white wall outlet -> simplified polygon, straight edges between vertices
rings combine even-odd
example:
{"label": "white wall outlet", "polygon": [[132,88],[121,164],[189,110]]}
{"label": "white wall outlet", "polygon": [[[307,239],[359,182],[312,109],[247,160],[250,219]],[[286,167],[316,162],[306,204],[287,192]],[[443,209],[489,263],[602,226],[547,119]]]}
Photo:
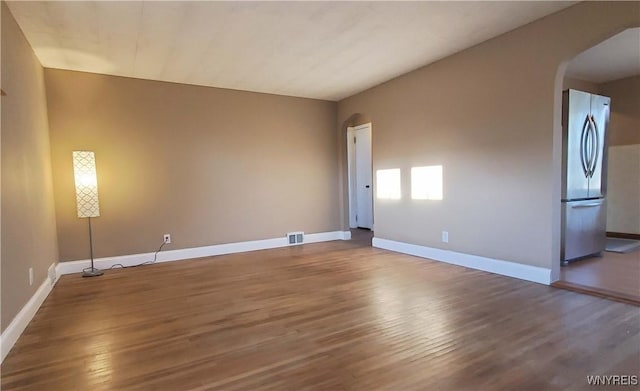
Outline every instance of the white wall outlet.
{"label": "white wall outlet", "polygon": [[164,243],[166,244],[170,244],[171,242],[171,235],[169,234],[164,234],[163,239],[164,239]]}
{"label": "white wall outlet", "polygon": [[442,231],[442,242],[447,243],[448,243],[449,240],[448,235],[448,231]]}
{"label": "white wall outlet", "polygon": [[33,285],[34,278],[34,274],[33,269],[31,266],[29,269],[29,284],[30,286]]}

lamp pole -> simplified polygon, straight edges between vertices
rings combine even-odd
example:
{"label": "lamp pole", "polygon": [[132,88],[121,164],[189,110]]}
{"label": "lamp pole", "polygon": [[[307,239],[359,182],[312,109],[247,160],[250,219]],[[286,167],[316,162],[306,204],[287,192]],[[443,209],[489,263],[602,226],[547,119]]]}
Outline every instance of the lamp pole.
{"label": "lamp pole", "polygon": [[91,217],[88,217],[89,236],[90,244],[90,254],[91,264],[91,268],[94,269],[94,260],[93,251],[92,234]]}
{"label": "lamp pole", "polygon": [[89,238],[90,244],[90,253],[91,267],[83,270],[83,277],[91,277],[103,275],[103,271],[94,267],[94,260],[93,249],[92,234],[91,217],[88,217]]}

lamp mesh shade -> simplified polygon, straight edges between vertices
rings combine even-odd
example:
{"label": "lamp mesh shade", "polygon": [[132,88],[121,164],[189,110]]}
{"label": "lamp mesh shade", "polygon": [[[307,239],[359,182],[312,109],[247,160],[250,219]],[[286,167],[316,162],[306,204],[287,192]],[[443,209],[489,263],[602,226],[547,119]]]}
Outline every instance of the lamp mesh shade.
{"label": "lamp mesh shade", "polygon": [[78,217],[83,218],[92,217],[96,217],[100,216],[97,182],[95,158],[94,152],[88,151],[73,151],[73,157],[74,173],[76,193],[77,209]]}

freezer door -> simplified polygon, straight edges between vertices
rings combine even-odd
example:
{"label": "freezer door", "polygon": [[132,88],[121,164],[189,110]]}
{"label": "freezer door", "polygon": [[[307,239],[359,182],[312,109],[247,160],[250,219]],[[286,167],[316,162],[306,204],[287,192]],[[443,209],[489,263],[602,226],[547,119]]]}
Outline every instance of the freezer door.
{"label": "freezer door", "polygon": [[567,261],[597,253],[604,251],[606,238],[606,203],[605,199],[595,199],[562,203],[562,213],[563,217],[562,226],[564,233],[562,247],[562,260]]}
{"label": "freezer door", "polygon": [[585,138],[589,131],[590,124],[590,118],[591,94],[575,90],[568,90],[564,92],[563,101],[563,152],[562,199],[567,200],[589,198],[589,182],[586,157],[584,147]]}
{"label": "freezer door", "polygon": [[609,121],[610,105],[610,98],[597,95],[591,95],[591,99],[592,137],[594,137],[594,141],[593,145],[597,148],[590,155],[591,158],[589,162],[590,168],[589,188],[588,197],[593,198],[603,197],[606,193],[606,133]]}

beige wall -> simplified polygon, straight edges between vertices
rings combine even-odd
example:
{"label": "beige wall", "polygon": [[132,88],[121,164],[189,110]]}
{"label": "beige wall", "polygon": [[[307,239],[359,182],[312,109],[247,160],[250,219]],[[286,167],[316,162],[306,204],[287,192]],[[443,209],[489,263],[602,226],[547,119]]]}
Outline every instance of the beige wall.
{"label": "beige wall", "polygon": [[114,256],[155,251],[160,244],[164,233],[172,234],[172,243],[164,250],[279,237],[283,237],[289,231],[320,232],[340,230],[340,217],[337,207],[338,182],[335,176],[338,164],[335,134],[336,102],[331,102],[58,70],[46,69],[46,76],[51,134],[55,196],[61,261],[87,259],[89,254],[86,220],[76,218],[71,152],[78,149],[94,150],[96,154],[101,215],[93,221],[96,257]]}
{"label": "beige wall", "polygon": [[608,165],[607,188],[607,231],[636,234],[640,234],[640,75],[600,84],[600,90],[602,94],[612,98],[610,124],[608,131]]}
{"label": "beige wall", "polygon": [[[346,190],[346,153],[344,124],[356,113],[373,122],[373,169],[398,168],[402,170],[402,201],[375,201],[375,233],[377,237],[467,253],[553,269],[552,278],[556,278],[559,267],[560,233],[561,96],[563,77],[567,62],[577,54],[626,28],[638,24],[639,3],[581,3],[572,7],[339,102],[338,117],[342,186]],[[444,165],[444,199],[440,201],[411,201],[410,196],[410,167],[435,164]],[[342,205],[343,226],[348,226],[347,197],[343,191]],[[449,244],[440,242],[442,230],[449,231]]]}
{"label": "beige wall", "polygon": [[[53,199],[49,141],[43,69],[3,1],[2,3],[2,40],[1,69],[2,89],[7,95],[2,97],[1,116],[2,125],[1,170],[2,199],[1,204],[1,295],[2,315],[1,327],[3,331],[47,277],[47,269],[58,257]],[[34,267],[34,284],[29,286],[28,267]]]}
{"label": "beige wall", "polygon": [[608,141],[610,146],[615,145],[623,145],[640,144],[640,76],[636,76],[600,84],[600,94],[611,97],[611,111]]}
{"label": "beige wall", "polygon": [[610,146],[608,150],[607,207],[607,231],[612,232],[634,234],[640,234],[640,143],[631,145],[622,145]]}

